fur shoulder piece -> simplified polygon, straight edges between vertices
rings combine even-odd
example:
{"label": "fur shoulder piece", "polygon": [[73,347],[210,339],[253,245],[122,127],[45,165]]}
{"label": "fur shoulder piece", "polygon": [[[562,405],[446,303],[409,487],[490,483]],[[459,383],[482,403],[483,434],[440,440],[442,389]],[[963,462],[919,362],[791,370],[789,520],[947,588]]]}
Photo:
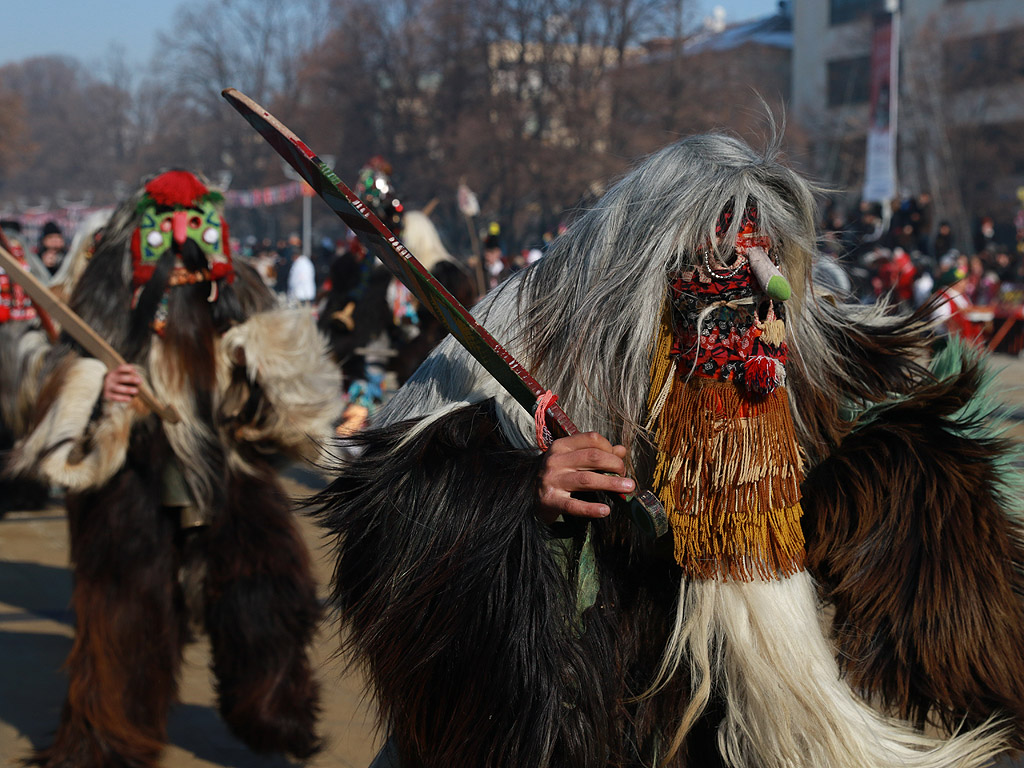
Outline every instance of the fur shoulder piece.
{"label": "fur shoulder piece", "polygon": [[978,404],[984,378],[976,360],[963,369],[861,415],[857,426],[833,452],[807,475],[803,490],[809,566],[835,610],[833,629],[840,661],[855,684],[906,718],[922,722],[935,715],[948,727],[975,726],[995,714],[1013,718],[1018,748],[1024,744],[1024,662],[1020,643],[1024,630],[1024,528],[1003,473],[1011,447],[985,426],[990,409]]}
{"label": "fur shoulder piece", "polygon": [[75,492],[102,486],[124,465],[132,425],[139,416],[139,412],[129,404],[100,401],[107,367],[97,359],[71,357],[56,368],[49,378],[40,396],[39,406],[46,409],[25,438],[15,446],[8,471],[13,474],[32,475]]}
{"label": "fur shoulder piece", "polygon": [[344,639],[355,663],[366,665],[383,725],[392,731],[402,765],[498,767],[559,765],[606,765],[610,743],[624,728],[615,719],[616,700],[602,683],[602,668],[615,666],[612,652],[595,647],[597,630],[577,634],[572,618],[575,601],[572,588],[547,546],[549,536],[535,517],[537,452],[513,450],[500,434],[493,401],[464,407],[423,426],[411,420],[357,434],[351,446],[356,457],[346,461],[334,483],[317,498],[322,524],[333,534],[337,557],[333,599],[345,624]]}
{"label": "fur shoulder piece", "polygon": [[331,436],[342,411],[341,373],[328,356],[326,341],[320,334],[310,313],[305,310],[275,310],[257,314],[226,332],[221,339],[218,355],[218,376],[223,397],[221,404],[221,421],[234,441],[268,445],[308,460],[319,460],[323,444]]}

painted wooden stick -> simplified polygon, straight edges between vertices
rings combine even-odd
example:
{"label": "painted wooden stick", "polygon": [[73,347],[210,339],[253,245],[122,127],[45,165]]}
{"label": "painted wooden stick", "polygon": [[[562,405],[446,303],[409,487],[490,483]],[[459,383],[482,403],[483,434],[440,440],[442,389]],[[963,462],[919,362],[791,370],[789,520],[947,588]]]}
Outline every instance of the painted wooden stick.
{"label": "painted wooden stick", "polygon": [[[235,88],[222,90],[222,95],[302,177],[357,236],[368,252],[377,257],[443,325],[514,399],[534,415],[547,392],[533,377],[419,262],[399,240],[303,141],[260,105]],[[619,494],[629,505],[631,517],[641,530],[655,537],[663,535],[669,528],[663,504],[650,490],[638,488],[636,495]],[[557,437],[576,434],[579,430],[553,399],[542,401],[546,404],[541,411],[552,434]]]}

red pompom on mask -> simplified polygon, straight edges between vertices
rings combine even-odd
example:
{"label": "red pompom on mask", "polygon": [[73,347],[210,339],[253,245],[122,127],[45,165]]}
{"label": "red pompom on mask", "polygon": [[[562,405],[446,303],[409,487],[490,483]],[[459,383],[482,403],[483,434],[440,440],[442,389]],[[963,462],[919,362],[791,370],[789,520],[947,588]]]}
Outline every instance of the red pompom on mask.
{"label": "red pompom on mask", "polygon": [[762,355],[746,358],[744,362],[744,380],[748,392],[759,394],[770,394],[779,386],[785,383],[785,367],[778,359]]}
{"label": "red pompom on mask", "polygon": [[153,179],[145,185],[145,191],[156,204],[169,207],[192,207],[210,191],[196,176],[186,171],[176,170],[164,173]]}

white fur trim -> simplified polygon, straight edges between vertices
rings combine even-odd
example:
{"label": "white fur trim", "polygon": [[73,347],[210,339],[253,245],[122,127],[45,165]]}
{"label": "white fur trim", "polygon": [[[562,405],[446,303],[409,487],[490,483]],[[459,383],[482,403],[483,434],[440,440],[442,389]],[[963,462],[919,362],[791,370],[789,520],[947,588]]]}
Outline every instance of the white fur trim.
{"label": "white fur trim", "polygon": [[747,582],[709,580],[684,583],[678,610],[686,620],[678,623],[664,661],[663,675],[671,675],[684,653],[689,658],[693,692],[675,747],[706,704],[712,684],[725,694],[727,713],[718,732],[719,748],[729,766],[741,768],[982,768],[1005,748],[1005,735],[994,721],[944,740],[927,736],[905,724],[880,715],[859,698],[843,680],[823,630],[810,575],[804,572],[782,579]]}
{"label": "white fur trim", "polygon": [[427,270],[431,270],[439,263],[444,261],[455,262],[443,244],[436,228],[430,220],[428,216],[421,211],[414,211],[406,212],[403,218],[402,227],[402,240],[404,245]]}
{"label": "white fur trim", "polygon": [[74,361],[69,367],[57,370],[67,372],[57,397],[37,426],[14,448],[10,469],[15,474],[31,474],[50,482],[77,491],[99,487],[108,481],[124,465],[129,435],[137,413],[128,403],[103,402],[100,418],[93,420],[93,412],[102,393],[106,368],[102,362],[91,358],[82,358]]}

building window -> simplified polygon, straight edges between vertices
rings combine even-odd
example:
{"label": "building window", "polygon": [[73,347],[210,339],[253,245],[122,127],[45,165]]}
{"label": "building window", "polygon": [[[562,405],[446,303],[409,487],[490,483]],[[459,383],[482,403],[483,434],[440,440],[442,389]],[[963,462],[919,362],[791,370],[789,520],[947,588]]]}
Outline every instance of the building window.
{"label": "building window", "polygon": [[951,90],[964,90],[1000,84],[1024,78],[1024,29],[1015,29],[984,35],[946,41],[944,46],[945,72],[948,85]]}
{"label": "building window", "polygon": [[865,103],[869,101],[870,95],[870,55],[845,59],[839,59],[827,62],[827,102],[829,107]]}
{"label": "building window", "polygon": [[885,10],[884,0],[829,0],[830,8],[830,25],[837,25],[856,20]]}

